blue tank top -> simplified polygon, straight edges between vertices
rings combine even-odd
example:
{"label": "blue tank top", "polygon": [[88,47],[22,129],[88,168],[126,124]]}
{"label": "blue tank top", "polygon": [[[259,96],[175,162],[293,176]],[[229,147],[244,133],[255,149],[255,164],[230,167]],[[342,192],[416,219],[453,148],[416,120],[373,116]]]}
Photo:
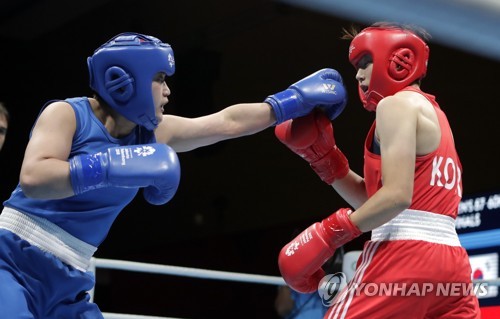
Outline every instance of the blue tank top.
{"label": "blue tank top", "polygon": [[[131,202],[138,192],[138,188],[125,188],[111,187],[103,188],[67,198],[54,200],[44,200],[25,197],[19,183],[8,200],[4,201],[4,206],[10,207],[19,211],[46,218],[72,235],[96,247],[105,239],[114,221],[122,209]],[[149,131],[139,126],[126,137],[118,139],[112,137],[102,123],[95,116],[87,97],[66,99],[65,101],[70,104],[76,114],[76,129],[69,158],[83,154],[93,154],[106,151],[110,147],[127,145],[151,143],[155,142],[154,132]],[[46,106],[55,101],[50,101],[43,107],[42,111]]]}

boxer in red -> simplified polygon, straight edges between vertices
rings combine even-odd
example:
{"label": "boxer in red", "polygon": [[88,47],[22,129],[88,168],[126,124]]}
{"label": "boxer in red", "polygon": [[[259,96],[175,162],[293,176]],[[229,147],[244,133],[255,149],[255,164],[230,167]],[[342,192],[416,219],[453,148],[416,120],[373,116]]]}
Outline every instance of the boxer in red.
{"label": "boxer in red", "polygon": [[279,140],[307,161],[323,181],[331,185],[354,209],[343,208],[321,221],[312,225],[283,248],[279,256],[280,271],[290,287],[301,292],[315,291],[324,275],[321,267],[336,249],[365,232],[372,231],[372,238],[365,245],[354,277],[345,289],[335,298],[325,318],[480,318],[478,302],[471,285],[471,270],[466,251],[461,247],[454,225],[462,193],[461,166],[447,118],[433,96],[420,90],[421,81],[426,74],[429,51],[426,41],[430,36],[422,29],[391,23],[377,23],[359,32],[349,30],[344,37],[352,40],[349,50],[349,60],[357,71],[358,90],[364,108],[375,113],[375,120],[367,135],[364,150],[365,165],[362,177],[350,170],[346,156],[336,147],[331,121],[321,112],[314,112],[307,116],[285,122],[276,127],[275,132]]}

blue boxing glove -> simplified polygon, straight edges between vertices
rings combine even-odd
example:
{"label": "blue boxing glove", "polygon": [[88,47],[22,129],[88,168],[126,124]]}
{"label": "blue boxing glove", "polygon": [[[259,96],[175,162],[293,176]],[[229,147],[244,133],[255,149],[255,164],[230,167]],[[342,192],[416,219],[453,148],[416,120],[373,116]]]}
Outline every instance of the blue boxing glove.
{"label": "blue boxing glove", "polygon": [[168,158],[167,164],[169,163],[173,169],[169,173],[168,178],[159,179],[155,181],[155,184],[149,186],[144,189],[143,194],[144,198],[151,204],[156,205],[161,205],[167,203],[173,197],[177,190],[179,184],[180,178],[180,168],[178,158],[176,153],[171,149],[167,154]]}
{"label": "blue boxing glove", "polygon": [[343,110],[347,102],[347,95],[341,75],[334,69],[327,68],[318,71],[299,81],[293,84],[286,90],[270,96],[266,98],[265,102],[271,105],[274,111],[277,121],[275,124],[279,124],[285,121],[306,115],[316,107],[322,108],[331,120],[337,117]]}
{"label": "blue boxing glove", "polygon": [[116,187],[133,188],[146,187],[144,195],[147,201],[156,205],[167,203],[174,195],[180,182],[180,169],[178,157],[173,149],[167,145],[155,143],[151,144],[124,146],[109,148],[106,152],[89,155],[78,155],[69,160],[71,182],[75,195],[100,188],[112,186]]}

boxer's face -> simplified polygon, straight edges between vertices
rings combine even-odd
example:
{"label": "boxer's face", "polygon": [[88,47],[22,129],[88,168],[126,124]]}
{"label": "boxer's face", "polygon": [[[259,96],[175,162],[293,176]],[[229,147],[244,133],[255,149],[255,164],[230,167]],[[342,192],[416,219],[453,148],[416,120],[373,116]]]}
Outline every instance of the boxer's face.
{"label": "boxer's face", "polygon": [[365,92],[368,90],[371,78],[373,67],[373,63],[372,58],[370,55],[366,55],[361,58],[357,64],[357,68],[356,79],[358,82],[361,89]]}
{"label": "boxer's face", "polygon": [[155,108],[156,117],[159,124],[163,118],[164,106],[169,102],[168,97],[171,92],[165,81],[166,75],[160,72],[154,77],[152,84],[152,91]]}

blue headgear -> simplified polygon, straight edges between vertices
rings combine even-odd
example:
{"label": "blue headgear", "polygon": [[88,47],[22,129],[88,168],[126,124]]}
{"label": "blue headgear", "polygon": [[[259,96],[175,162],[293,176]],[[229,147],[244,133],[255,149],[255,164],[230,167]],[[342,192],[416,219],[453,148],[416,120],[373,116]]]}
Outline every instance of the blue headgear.
{"label": "blue headgear", "polygon": [[156,118],[151,86],[155,75],[160,71],[170,76],[175,73],[175,62],[172,48],[167,44],[154,37],[135,33],[123,33],[114,37],[97,49],[87,61],[90,77],[90,87],[108,104],[115,110],[129,120],[150,130],[154,130],[159,125]]}

